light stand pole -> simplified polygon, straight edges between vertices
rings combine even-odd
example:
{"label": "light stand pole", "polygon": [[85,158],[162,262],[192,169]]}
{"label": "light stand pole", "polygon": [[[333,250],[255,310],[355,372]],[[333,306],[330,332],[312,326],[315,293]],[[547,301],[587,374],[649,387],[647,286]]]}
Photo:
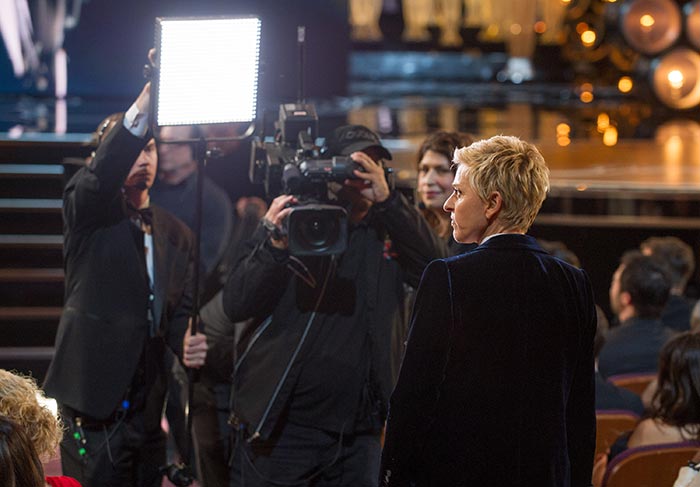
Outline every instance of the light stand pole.
{"label": "light stand pole", "polygon": [[[196,167],[196,183],[195,212],[192,231],[194,235],[193,251],[194,267],[193,271],[192,308],[190,315],[190,334],[195,335],[201,328],[200,318],[201,246],[203,183],[207,161],[214,151],[206,149],[211,142],[241,140],[251,135],[255,128],[261,31],[261,20],[254,16],[232,17],[202,17],[155,18],[155,46],[157,57],[153,55],[151,111],[154,127],[171,126],[190,126],[242,122],[249,123],[248,129],[241,136],[214,138],[208,138],[201,131],[196,138],[173,140],[160,140],[156,137],[156,143],[192,144]],[[190,460],[192,445],[192,424],[191,405],[198,374],[195,369],[188,369],[188,394],[185,410],[186,432],[186,452],[182,452],[186,463]],[[187,465],[167,466],[168,478],[178,486],[190,485],[193,479]],[[182,474],[176,483],[170,475],[171,467]]]}
{"label": "light stand pole", "polygon": [[[200,317],[201,301],[202,264],[201,259],[201,241],[203,214],[203,188],[207,162],[216,156],[217,148],[207,149],[208,143],[238,141],[243,140],[251,136],[255,129],[255,123],[251,122],[245,131],[240,136],[207,138],[201,133],[198,138],[165,140],[155,137],[157,144],[190,144],[193,148],[193,158],[195,162],[195,210],[192,228],[193,237],[192,256],[193,263],[192,302],[189,319],[191,337],[195,335],[201,330],[201,321]],[[191,485],[195,479],[193,470],[189,465],[193,453],[192,414],[191,406],[193,401],[195,384],[199,379],[199,369],[187,368],[187,397],[184,410],[186,427],[185,436],[185,451],[181,452],[183,463],[177,464],[170,464],[162,468],[164,473],[172,483],[179,487],[185,487]]]}

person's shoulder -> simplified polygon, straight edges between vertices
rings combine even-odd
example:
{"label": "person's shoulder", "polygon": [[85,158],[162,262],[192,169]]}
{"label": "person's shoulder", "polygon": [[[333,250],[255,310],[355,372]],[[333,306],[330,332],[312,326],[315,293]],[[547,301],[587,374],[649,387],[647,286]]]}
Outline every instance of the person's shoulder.
{"label": "person's shoulder", "polygon": [[152,204],[150,207],[157,219],[158,224],[161,225],[171,227],[179,231],[183,231],[185,230],[190,233],[192,232],[189,228],[182,220],[166,209],[156,204]]}
{"label": "person's shoulder", "polygon": [[619,324],[611,328],[610,328],[606,336],[605,342],[602,348],[610,348],[608,345],[612,342],[627,340],[630,337],[634,337],[635,335],[633,327],[627,326],[629,324]]}
{"label": "person's shoulder", "polygon": [[655,419],[651,418],[645,418],[640,421],[635,427],[633,431],[632,435],[630,439],[635,441],[635,443],[642,442],[646,439],[651,435],[655,435],[659,432],[659,427],[658,423]]}
{"label": "person's shoulder", "polygon": [[484,256],[483,248],[476,246],[463,253],[458,254],[448,257],[441,259],[437,259],[446,263],[448,267],[468,265],[476,259],[478,260]]}
{"label": "person's shoulder", "polygon": [[205,190],[204,192],[205,196],[205,200],[214,201],[221,203],[225,202],[229,205],[231,205],[231,201],[227,193],[221,186],[208,176],[205,176],[204,181]]}
{"label": "person's shoulder", "polygon": [[683,441],[683,438],[679,428],[675,427],[655,418],[645,418],[638,423],[630,437],[630,447],[641,446],[648,444],[665,443]]}

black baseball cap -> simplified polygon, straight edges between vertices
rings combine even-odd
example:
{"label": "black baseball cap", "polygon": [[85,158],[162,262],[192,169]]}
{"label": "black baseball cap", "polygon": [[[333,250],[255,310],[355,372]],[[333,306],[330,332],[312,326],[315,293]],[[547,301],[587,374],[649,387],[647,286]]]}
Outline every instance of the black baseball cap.
{"label": "black baseball cap", "polygon": [[345,125],[335,129],[328,141],[328,148],[327,153],[332,156],[337,155],[347,156],[356,151],[362,151],[370,147],[376,147],[383,159],[391,160],[393,155],[383,146],[377,134],[368,128],[362,125]]}

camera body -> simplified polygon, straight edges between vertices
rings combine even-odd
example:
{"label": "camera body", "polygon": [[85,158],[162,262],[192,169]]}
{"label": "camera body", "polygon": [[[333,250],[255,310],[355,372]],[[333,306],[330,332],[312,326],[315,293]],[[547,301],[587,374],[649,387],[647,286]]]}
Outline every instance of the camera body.
{"label": "camera body", "polygon": [[285,224],[290,254],[297,256],[310,255],[331,255],[343,253],[347,247],[348,217],[346,210],[329,197],[328,183],[333,182],[341,183],[348,179],[358,179],[353,170],[361,170],[361,166],[348,157],[340,156],[326,157],[316,142],[318,131],[318,119],[314,106],[309,104],[282,104],[280,108],[274,138],[255,138],[252,143],[249,175],[252,182],[263,184],[268,197],[275,197],[281,194],[294,194],[299,202],[292,211]]}

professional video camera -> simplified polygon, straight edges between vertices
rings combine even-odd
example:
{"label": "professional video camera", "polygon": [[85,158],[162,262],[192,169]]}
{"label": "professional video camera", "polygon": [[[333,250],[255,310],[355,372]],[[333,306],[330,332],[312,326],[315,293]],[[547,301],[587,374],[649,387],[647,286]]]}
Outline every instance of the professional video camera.
{"label": "professional video camera", "polygon": [[361,166],[348,157],[340,156],[326,157],[321,146],[316,144],[318,132],[318,118],[313,104],[281,104],[274,138],[253,139],[251,154],[250,178],[253,183],[263,183],[268,197],[274,197],[280,194],[294,194],[299,202],[288,217],[285,227],[291,255],[332,255],[344,252],[347,244],[347,211],[329,197],[328,182],[342,182],[348,179],[358,179],[353,172],[356,168],[362,170]]}

